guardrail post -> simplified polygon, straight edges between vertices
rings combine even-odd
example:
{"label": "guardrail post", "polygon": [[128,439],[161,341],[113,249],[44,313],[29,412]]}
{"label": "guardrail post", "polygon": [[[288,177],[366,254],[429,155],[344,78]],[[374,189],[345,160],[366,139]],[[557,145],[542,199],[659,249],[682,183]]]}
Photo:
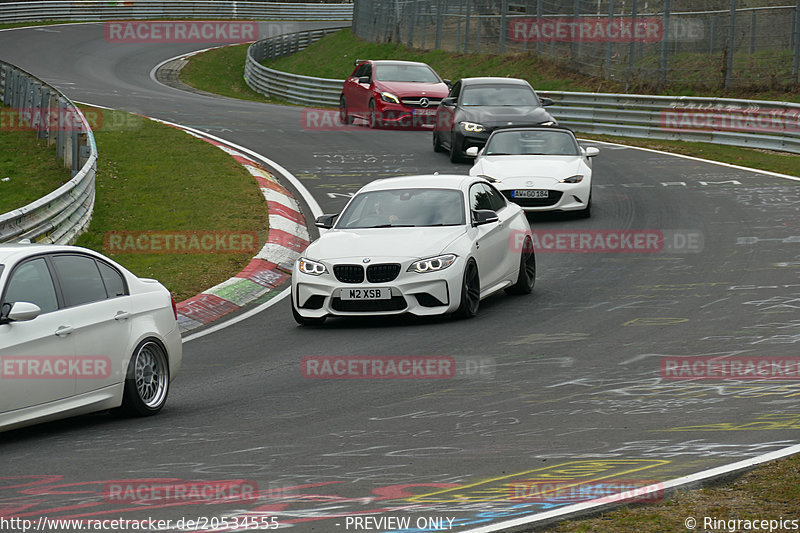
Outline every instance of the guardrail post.
{"label": "guardrail post", "polygon": [[80,146],[79,141],[78,131],[73,125],[70,126],[71,133],[70,137],[71,147],[71,159],[70,163],[71,165],[72,177],[74,177],[78,172],[80,168],[79,163]]}
{"label": "guardrail post", "polygon": [[56,110],[57,114],[55,120],[51,119],[51,122],[55,122],[56,134],[56,149],[57,157],[63,158],[66,151],[65,146],[65,137],[62,125],[62,118],[64,114],[63,112],[65,105],[63,98],[58,98]]}
{"label": "guardrail post", "polygon": [[[59,101],[58,94],[54,92],[50,94],[47,115],[47,131],[48,147],[58,143],[58,126],[57,117]],[[53,115],[56,114],[55,127]],[[58,148],[56,148],[58,156],[59,155]],[[55,128],[55,136],[54,133],[54,126]]]}
{"label": "guardrail post", "polygon": [[50,90],[46,87],[42,87],[39,108],[41,119],[38,134],[38,139],[47,139],[48,135],[48,128],[47,124],[49,119]]}

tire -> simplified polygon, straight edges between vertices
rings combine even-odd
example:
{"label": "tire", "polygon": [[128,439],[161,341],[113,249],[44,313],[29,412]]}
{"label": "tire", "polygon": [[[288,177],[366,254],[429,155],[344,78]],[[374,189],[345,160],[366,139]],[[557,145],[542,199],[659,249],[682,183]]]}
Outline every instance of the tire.
{"label": "tire", "polygon": [[376,109],[374,100],[370,100],[369,104],[368,123],[370,128],[378,128],[382,127],[382,120],[378,117],[378,113]]}
{"label": "tire", "polygon": [[520,253],[520,270],[515,284],[505,289],[506,293],[512,295],[521,295],[530,294],[535,284],[536,270],[536,265],[535,252],[531,238],[526,238]]}
{"label": "tire", "polygon": [[296,310],[294,302],[294,297],[293,293],[290,295],[292,300],[291,307],[294,320],[301,326],[307,326],[322,325],[325,321],[327,317],[314,318],[310,318],[304,317]]}
{"label": "tire", "polygon": [[445,152],[445,150],[441,143],[438,132],[434,130],[433,135],[433,148],[435,152]]}
{"label": "tire", "polygon": [[134,416],[149,416],[154,415],[162,409],[167,400],[170,380],[168,359],[165,351],[161,344],[154,339],[146,339],[138,345],[131,358],[127,370],[124,388],[122,404],[120,408],[121,413]]}
{"label": "tire", "polygon": [[455,313],[458,318],[471,318],[477,315],[480,302],[480,280],[477,265],[473,259],[470,259],[465,267],[461,291],[461,298],[459,306]]}
{"label": "tire", "polygon": [[451,132],[450,149],[449,156],[450,154],[450,161],[453,163],[459,163],[463,160],[461,155],[460,148],[456,146],[457,142],[456,141],[456,137],[454,132]]}
{"label": "tire", "polygon": [[351,125],[353,122],[353,117],[347,113],[347,108],[346,101],[344,95],[340,95],[340,108],[339,106],[340,113],[340,119],[342,124],[347,125]]}
{"label": "tire", "polygon": [[592,196],[591,191],[585,209],[578,211],[578,218],[591,218]]}

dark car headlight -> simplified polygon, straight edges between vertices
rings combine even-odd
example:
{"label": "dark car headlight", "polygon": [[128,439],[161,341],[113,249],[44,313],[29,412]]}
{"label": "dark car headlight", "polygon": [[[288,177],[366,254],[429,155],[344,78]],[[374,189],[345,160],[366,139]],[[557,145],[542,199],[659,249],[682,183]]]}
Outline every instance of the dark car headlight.
{"label": "dark car headlight", "polygon": [[463,121],[459,123],[465,131],[470,132],[474,132],[476,133],[484,131],[486,129],[484,125],[478,123],[466,121]]}

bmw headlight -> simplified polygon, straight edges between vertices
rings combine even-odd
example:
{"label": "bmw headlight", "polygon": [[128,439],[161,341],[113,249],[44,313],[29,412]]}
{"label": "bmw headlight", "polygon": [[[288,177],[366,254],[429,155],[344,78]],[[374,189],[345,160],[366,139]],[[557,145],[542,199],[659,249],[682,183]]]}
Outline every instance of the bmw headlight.
{"label": "bmw headlight", "polygon": [[389,92],[382,92],[381,94],[381,98],[383,101],[397,104],[401,104],[399,98],[395,95]]}
{"label": "bmw headlight", "polygon": [[574,175],[569,177],[562,180],[561,179],[561,183],[568,183],[572,184],[579,183],[583,180],[584,175]]}
{"label": "bmw headlight", "polygon": [[485,130],[485,128],[482,124],[471,122],[466,121],[462,121],[460,124],[466,132],[481,132]]}
{"label": "bmw headlight", "polygon": [[453,254],[445,254],[440,256],[418,260],[410,265],[407,271],[421,273],[433,272],[442,270],[452,265],[455,261],[457,256]]}
{"label": "bmw headlight", "polygon": [[298,259],[298,267],[300,272],[311,275],[318,276],[323,274],[327,272],[326,267],[322,263],[302,257]]}

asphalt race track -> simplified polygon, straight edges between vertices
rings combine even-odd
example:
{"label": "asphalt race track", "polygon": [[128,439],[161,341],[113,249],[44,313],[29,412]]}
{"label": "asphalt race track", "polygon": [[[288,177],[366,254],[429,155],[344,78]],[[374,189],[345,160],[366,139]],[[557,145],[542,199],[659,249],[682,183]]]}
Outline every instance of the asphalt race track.
{"label": "asphalt race track", "polygon": [[[576,229],[665,233],[668,246],[645,253],[551,253],[538,249],[538,281],[532,296],[495,296],[483,301],[476,320],[421,319],[330,320],[321,328],[296,327],[286,299],[252,318],[184,345],[184,368],[173,386],[167,407],[157,418],[122,420],[98,414],[1,434],[0,510],[18,517],[208,519],[185,531],[211,531],[212,519],[275,517],[280,525],[298,531],[434,531],[441,521],[455,532],[565,505],[575,500],[523,496],[513,492],[532,479],[577,484],[614,480],[663,481],[797,444],[800,425],[800,381],[673,380],[661,372],[665,356],[796,357],[800,343],[800,186],[797,181],[653,152],[598,144],[592,219],[544,215],[530,218],[535,230],[545,232]],[[434,172],[467,173],[469,165],[454,165],[432,150],[430,131],[309,131],[302,122],[304,109],[216,98],[163,86],[149,78],[151,69],[162,61],[209,44],[108,44],[99,23],[0,32],[0,57],[58,86],[74,100],[141,113],[206,131],[269,157],[301,179],[325,212],[337,212],[360,186],[379,177]],[[451,356],[460,370],[450,379],[408,380],[307,379],[300,372],[304,356]],[[136,502],[108,497],[111,484],[208,482],[245,479],[258,499]],[[367,515],[411,521],[355,522]],[[281,24],[280,32],[298,31],[311,24]],[[682,530],[683,517],[676,517],[676,530]]]}

